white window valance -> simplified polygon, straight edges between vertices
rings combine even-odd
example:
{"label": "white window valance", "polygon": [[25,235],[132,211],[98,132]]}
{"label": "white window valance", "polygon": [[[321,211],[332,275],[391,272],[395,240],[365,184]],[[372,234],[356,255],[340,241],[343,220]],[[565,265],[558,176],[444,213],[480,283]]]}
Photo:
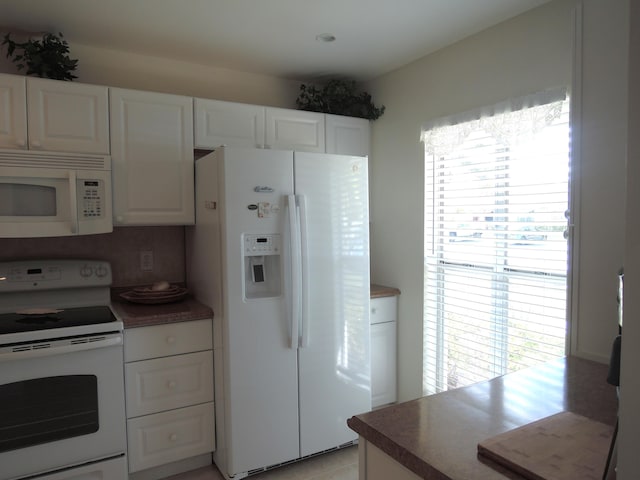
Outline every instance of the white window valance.
{"label": "white window valance", "polygon": [[567,87],[559,87],[516,98],[503,101],[497,104],[432,120],[423,124],[420,140],[425,143],[425,152],[433,154],[439,154],[446,153],[463,142],[472,131],[481,128],[500,141],[507,143],[515,141],[523,135],[528,136],[533,132],[537,132],[552,122],[560,115],[562,102],[567,98]]}

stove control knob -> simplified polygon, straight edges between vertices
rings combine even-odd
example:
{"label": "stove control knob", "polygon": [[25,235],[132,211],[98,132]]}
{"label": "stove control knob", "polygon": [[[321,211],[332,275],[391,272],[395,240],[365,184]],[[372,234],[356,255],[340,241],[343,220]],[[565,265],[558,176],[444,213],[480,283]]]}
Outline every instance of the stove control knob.
{"label": "stove control knob", "polygon": [[80,270],[80,275],[83,277],[89,277],[93,274],[93,270],[90,266],[86,265],[84,265]]}
{"label": "stove control knob", "polygon": [[106,269],[104,265],[98,265],[95,270],[96,276],[101,278],[106,276],[108,273],[107,267]]}

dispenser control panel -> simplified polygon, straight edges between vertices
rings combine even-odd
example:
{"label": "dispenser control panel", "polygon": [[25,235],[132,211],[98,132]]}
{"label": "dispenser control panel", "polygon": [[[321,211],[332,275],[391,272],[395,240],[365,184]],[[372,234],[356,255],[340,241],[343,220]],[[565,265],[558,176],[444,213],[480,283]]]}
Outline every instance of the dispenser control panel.
{"label": "dispenser control panel", "polygon": [[281,243],[279,234],[244,234],[244,250],[245,256],[250,256],[279,255],[281,252]]}

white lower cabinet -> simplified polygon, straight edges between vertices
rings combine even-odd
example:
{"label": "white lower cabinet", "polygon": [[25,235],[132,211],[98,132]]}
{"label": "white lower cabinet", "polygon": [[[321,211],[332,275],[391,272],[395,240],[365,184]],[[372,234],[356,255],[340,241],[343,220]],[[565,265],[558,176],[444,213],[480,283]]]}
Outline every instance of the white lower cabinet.
{"label": "white lower cabinet", "polygon": [[370,317],[371,329],[371,376],[372,408],[383,406],[397,401],[397,375],[396,371],[397,365],[397,296],[372,298],[370,303],[371,313]]}
{"label": "white lower cabinet", "polygon": [[129,474],[215,451],[215,444],[212,321],[208,319],[137,328],[125,330],[125,384]]}

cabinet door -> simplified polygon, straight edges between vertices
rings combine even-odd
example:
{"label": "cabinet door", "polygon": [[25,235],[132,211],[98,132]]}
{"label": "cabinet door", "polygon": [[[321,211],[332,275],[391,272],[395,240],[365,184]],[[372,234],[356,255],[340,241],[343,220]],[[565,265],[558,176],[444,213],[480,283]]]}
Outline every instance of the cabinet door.
{"label": "cabinet door", "polygon": [[194,196],[193,117],[192,98],[174,95],[121,89],[110,89],[111,144],[112,160],[114,225],[182,225],[194,223]]}
{"label": "cabinet door", "polygon": [[5,74],[0,74],[0,148],[19,149],[27,149],[26,88],[25,77],[21,76]]}
{"label": "cabinet door", "polygon": [[109,154],[108,87],[34,78],[27,78],[29,148],[56,151],[103,154]]}
{"label": "cabinet door", "polygon": [[194,102],[195,121],[195,148],[214,148],[223,145],[258,148],[263,148],[265,143],[265,107],[253,105],[196,98]]}
{"label": "cabinet door", "polygon": [[335,115],[325,115],[326,126],[326,152],[331,153],[348,155],[369,156],[370,131],[370,125],[367,119],[358,118]]}
{"label": "cabinet door", "polygon": [[371,325],[371,376],[372,408],[395,402],[397,400],[396,391],[396,322],[387,322]]}
{"label": "cabinet door", "polygon": [[274,108],[266,108],[266,144],[268,148],[323,153],[325,152],[325,133],[324,114],[297,110]]}

